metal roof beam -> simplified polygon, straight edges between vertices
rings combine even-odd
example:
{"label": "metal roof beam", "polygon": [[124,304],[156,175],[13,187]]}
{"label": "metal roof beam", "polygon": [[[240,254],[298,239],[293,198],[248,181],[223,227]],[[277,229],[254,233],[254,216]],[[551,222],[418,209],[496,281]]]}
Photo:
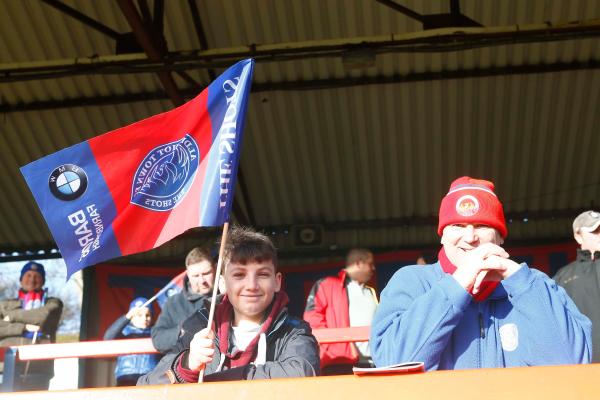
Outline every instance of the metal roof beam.
{"label": "metal roof beam", "polygon": [[[208,42],[206,36],[200,16],[198,8],[195,0],[188,0],[188,4],[190,9],[191,15],[194,25],[195,30],[198,37],[198,40],[202,50],[206,50],[209,49]],[[207,70],[210,80],[212,81],[216,78],[216,74],[213,68]]]}
{"label": "metal roof beam", "polygon": [[[364,220],[341,221],[326,223],[320,223],[326,232],[373,229],[382,229],[403,228],[417,226],[437,226],[438,220],[437,214],[427,216],[412,216],[400,218]],[[586,207],[576,208],[548,210],[510,212],[504,214],[508,225],[519,223],[530,223],[538,221],[558,220],[563,219],[572,221],[573,217],[590,208]],[[0,261],[13,261],[30,259],[53,258],[61,256],[53,242],[45,244],[33,244],[27,247],[16,247],[4,246],[0,247]],[[189,230],[173,240],[183,240],[192,238],[207,239],[220,237],[220,228],[208,228]],[[257,226],[256,229],[272,236],[289,233],[293,225],[276,225],[268,226]],[[510,240],[513,246],[520,242],[523,243],[536,244],[561,241],[568,238],[537,238],[518,241]],[[331,250],[322,248],[311,249],[307,247],[296,250],[300,253],[295,256],[306,256],[307,251],[314,250],[318,253],[323,252],[331,252]],[[295,254],[295,250],[283,250],[290,255]],[[131,255],[120,260],[132,259],[136,255]],[[419,246],[410,246],[411,250]]]}
{"label": "metal roof beam", "polygon": [[[161,50],[161,46],[156,39],[152,37],[151,33],[147,29],[135,6],[131,0],[117,0],[118,5],[132,28],[136,38],[144,50],[150,60],[157,62],[163,60],[164,53]],[[159,71],[157,74],[162,85],[173,104],[176,106],[182,105],[184,101],[172,76],[169,71]]]}
{"label": "metal roof beam", "polygon": [[43,2],[69,16],[79,21],[87,26],[96,30],[110,37],[115,40],[117,40],[120,38],[121,34],[117,32],[103,24],[97,21],[57,0],[42,0]]}
{"label": "metal roof beam", "polygon": [[421,22],[424,30],[428,30],[447,27],[465,27],[482,26],[481,24],[462,14],[461,15],[459,0],[450,0],[450,13],[436,14],[420,14],[391,0],[376,0],[376,1],[397,11],[411,18]]}
{"label": "metal roof beam", "polygon": [[152,24],[155,32],[161,32],[161,37],[164,41],[164,0],[154,0],[153,17]]}
{"label": "metal roof beam", "polygon": [[423,15],[416,12],[391,0],[376,0],[376,1],[401,13],[407,16],[420,22],[423,22]]}
{"label": "metal roof beam", "polygon": [[[292,81],[276,83],[254,83],[252,87],[252,93],[276,91],[289,91],[318,90],[368,85],[389,84],[456,79],[481,78],[495,76],[522,75],[570,71],[600,69],[600,60],[589,60],[584,62],[578,61],[567,63],[541,64],[453,70],[434,72],[413,73],[401,75],[330,79],[324,79],[301,81]],[[136,102],[168,100],[163,91],[158,92],[145,92],[117,95],[86,97],[81,97],[70,99],[36,101],[27,103],[7,104],[0,104],[0,113],[24,112],[77,107],[111,105]],[[188,99],[198,95],[198,88],[181,89],[181,94]]]}
{"label": "metal roof beam", "polygon": [[[151,52],[146,56],[139,54],[132,54],[31,62],[0,64],[0,82],[12,82],[32,80],[53,79],[66,76],[99,74],[144,73],[169,70],[178,71],[227,67],[240,59],[252,57],[258,62],[275,62],[301,59],[342,57],[350,51],[363,50],[370,51],[376,54],[442,52],[524,43],[550,42],[600,37],[600,19],[554,24],[550,23],[529,25],[485,28],[448,28],[412,33],[285,43],[243,46],[214,49],[173,52],[163,56],[159,53]],[[153,46],[146,35],[142,35],[146,40],[145,46]],[[137,21],[142,24],[138,14]]]}

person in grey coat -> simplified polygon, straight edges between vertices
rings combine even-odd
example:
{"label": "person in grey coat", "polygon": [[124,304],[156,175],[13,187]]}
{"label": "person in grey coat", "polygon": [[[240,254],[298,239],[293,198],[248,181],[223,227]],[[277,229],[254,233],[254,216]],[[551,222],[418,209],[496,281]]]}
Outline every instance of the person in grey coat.
{"label": "person in grey coat", "polygon": [[[58,298],[48,296],[48,290],[43,287],[45,283],[45,270],[42,264],[31,260],[23,266],[20,276],[20,287],[17,298],[0,300],[0,347],[17,346],[31,344],[45,344],[55,342],[56,334],[60,321],[64,303]],[[49,382],[54,374],[54,360],[39,360],[31,361],[27,374],[22,376],[19,386],[19,390],[48,390]],[[0,375],[4,369],[4,363],[0,361]]]}
{"label": "person in grey coat", "polygon": [[163,354],[169,353],[174,347],[178,338],[182,323],[195,312],[204,307],[204,301],[210,299],[214,282],[215,264],[207,249],[196,247],[189,252],[185,259],[186,273],[182,291],[168,298],[151,332],[152,341],[155,348]]}
{"label": "person in grey coat", "polygon": [[277,258],[275,249],[269,238],[262,234],[243,228],[234,228],[230,233],[225,246],[225,254],[223,259],[226,294],[216,308],[214,330],[208,326],[208,313],[206,309],[197,312],[184,322],[175,352],[164,357],[154,371],[138,380],[138,384],[178,383],[197,382],[200,370],[204,370],[204,381],[245,380],[272,378],[316,376],[320,371],[319,347],[309,325],[304,321],[288,314],[286,306],[289,300],[287,294],[281,290],[281,273],[276,270]]}

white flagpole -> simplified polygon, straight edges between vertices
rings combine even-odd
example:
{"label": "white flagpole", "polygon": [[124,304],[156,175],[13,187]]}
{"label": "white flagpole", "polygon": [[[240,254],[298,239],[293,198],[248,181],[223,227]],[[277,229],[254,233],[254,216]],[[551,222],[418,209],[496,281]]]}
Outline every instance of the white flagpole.
{"label": "white flagpole", "polygon": [[[229,225],[229,222],[224,222],[223,229],[218,258],[214,284],[207,326],[211,330],[212,326],[216,304],[216,300],[218,292],[219,283],[222,267],[224,250],[226,242]],[[201,383],[203,380],[205,368],[199,371],[198,383]]]}
{"label": "white flagpole", "polygon": [[[146,307],[155,300],[159,296],[167,290],[170,289],[172,281],[170,283],[162,289],[144,303],[140,308]],[[181,273],[178,276],[184,273],[185,273],[185,271]]]}

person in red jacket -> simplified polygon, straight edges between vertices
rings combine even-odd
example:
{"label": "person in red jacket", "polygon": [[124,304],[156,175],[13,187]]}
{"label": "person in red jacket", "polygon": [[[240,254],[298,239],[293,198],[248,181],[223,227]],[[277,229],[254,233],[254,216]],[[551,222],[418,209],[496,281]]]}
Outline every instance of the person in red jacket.
{"label": "person in red jacket", "polygon": [[[308,297],[303,318],[314,328],[341,328],[353,326],[369,326],[377,306],[377,297],[374,289],[365,284],[374,276],[375,266],[372,252],[365,249],[351,249],[347,255],[346,260],[346,267],[339,272],[337,276],[326,277],[317,281],[313,286]],[[320,344],[320,354],[322,375],[352,374],[352,365],[368,366],[372,365],[368,341],[361,343],[346,343]]]}

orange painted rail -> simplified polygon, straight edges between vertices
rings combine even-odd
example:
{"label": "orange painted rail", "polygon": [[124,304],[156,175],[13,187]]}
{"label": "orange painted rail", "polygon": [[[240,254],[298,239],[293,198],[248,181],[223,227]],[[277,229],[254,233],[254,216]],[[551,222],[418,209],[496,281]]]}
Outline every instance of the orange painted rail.
{"label": "orange painted rail", "polygon": [[550,400],[600,399],[600,364],[545,367],[532,367],[430,372],[405,375],[357,377],[353,376],[341,376],[193,384],[70,390],[53,392],[24,392],[0,395],[3,400],[81,400],[115,400],[119,399],[138,400],[167,400],[211,399],[262,400],[270,399],[303,400],[319,400],[326,396],[327,400],[373,399],[378,400],[392,399],[497,400],[537,399]]}
{"label": "orange painted rail", "polygon": [[[30,360],[56,359],[67,358],[95,358],[112,357],[127,354],[144,354],[157,352],[153,346],[150,338],[143,338],[141,339],[125,339],[105,341],[88,341],[72,343],[45,344],[29,345],[19,346],[17,354],[19,360],[23,361]],[[364,327],[319,329],[312,330],[319,343],[331,343],[368,341],[369,337],[370,328],[366,326]]]}

